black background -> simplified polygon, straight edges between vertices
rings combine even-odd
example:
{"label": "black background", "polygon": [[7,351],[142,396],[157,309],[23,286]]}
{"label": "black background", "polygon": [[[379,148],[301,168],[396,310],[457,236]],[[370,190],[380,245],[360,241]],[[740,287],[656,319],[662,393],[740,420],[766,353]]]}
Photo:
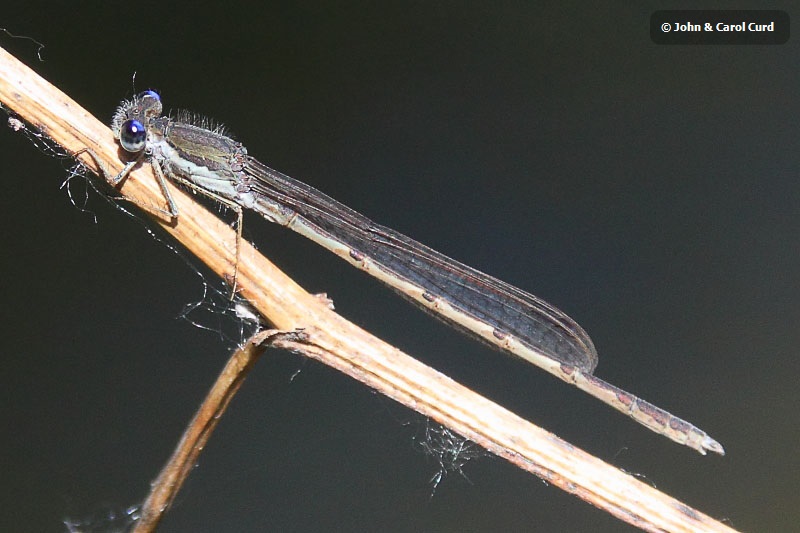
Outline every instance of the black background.
{"label": "black background", "polygon": [[[788,531],[798,522],[798,359],[800,309],[798,144],[798,49],[794,38],[785,46],[656,46],[649,38],[651,12],[685,5],[612,2],[593,12],[582,3],[300,3],[178,2],[84,7],[86,3],[26,3],[4,7],[3,27],[45,43],[41,63],[31,42],[3,37],[3,45],[106,122],[121,99],[147,87],[160,90],[166,107],[187,108],[221,120],[265,163],[309,183],[382,223],[555,303],[586,327],[601,354],[597,375],[697,424],[726,446],[727,457],[704,457],[662,438],[543,372],[472,342],[417,311],[313,243],[252,217],[246,221],[247,236],[310,291],[327,291],[343,315],[547,429],[741,530]],[[98,220],[73,206],[60,186],[69,164],[40,154],[23,135],[1,129],[3,296],[0,531],[64,531],[67,518],[106,531],[120,524],[104,517],[139,502],[233,345],[176,317],[185,304],[202,299],[203,284],[185,262],[92,192],[88,207]],[[445,478],[432,498],[429,481],[437,464],[416,450],[424,420],[334,371],[285,353],[271,353],[261,361],[225,417],[163,526],[163,531],[622,531],[628,526],[496,458],[484,458]],[[791,10],[791,2],[741,7]]]}

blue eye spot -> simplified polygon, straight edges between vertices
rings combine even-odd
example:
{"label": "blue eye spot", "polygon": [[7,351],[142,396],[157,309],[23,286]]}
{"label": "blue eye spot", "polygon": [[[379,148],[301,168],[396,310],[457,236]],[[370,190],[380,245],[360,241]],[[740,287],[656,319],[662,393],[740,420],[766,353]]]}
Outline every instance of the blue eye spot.
{"label": "blue eye spot", "polygon": [[160,102],[160,95],[156,92],[152,90],[148,90],[139,94],[138,97],[140,99],[148,98],[152,98]]}

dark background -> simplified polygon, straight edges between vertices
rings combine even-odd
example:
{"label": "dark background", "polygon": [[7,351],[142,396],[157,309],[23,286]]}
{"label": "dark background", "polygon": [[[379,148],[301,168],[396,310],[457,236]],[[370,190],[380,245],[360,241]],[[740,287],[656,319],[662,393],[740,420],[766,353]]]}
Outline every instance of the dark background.
{"label": "dark background", "polygon": [[[723,443],[729,455],[705,457],[656,435],[548,374],[470,341],[407,305],[370,279],[303,238],[250,216],[246,223],[247,236],[310,291],[328,291],[341,313],[403,349],[575,444],[736,528],[752,531],[790,531],[798,523],[798,348],[800,341],[798,58],[796,38],[783,46],[655,46],[648,36],[652,11],[685,7],[671,2],[606,2],[601,10],[587,10],[583,3],[419,3],[330,5],[325,2],[245,4],[234,2],[130,4],[126,10],[71,2],[25,3],[4,7],[3,27],[45,43],[41,63],[31,42],[0,38],[7,48],[106,122],[121,99],[145,88],[160,90],[166,107],[188,108],[223,121],[257,158],[332,195],[365,214],[465,262],[552,301],[585,326],[601,353],[597,375],[695,423]],[[65,520],[107,531],[125,522],[108,518],[139,502],[235,343],[176,318],[185,305],[203,299],[203,282],[181,258],[91,191],[87,207],[98,219],[74,207],[60,185],[70,163],[42,155],[23,135],[1,128],[3,298],[0,531],[66,531]],[[275,351],[262,359],[225,417],[163,526],[163,531],[623,531],[630,527],[492,456],[472,462],[430,492],[437,462],[418,451],[425,420],[333,370]],[[787,10],[793,18],[790,2],[735,6]],[[77,179],[71,190],[80,202],[84,185]],[[214,330],[218,316],[201,318]]]}

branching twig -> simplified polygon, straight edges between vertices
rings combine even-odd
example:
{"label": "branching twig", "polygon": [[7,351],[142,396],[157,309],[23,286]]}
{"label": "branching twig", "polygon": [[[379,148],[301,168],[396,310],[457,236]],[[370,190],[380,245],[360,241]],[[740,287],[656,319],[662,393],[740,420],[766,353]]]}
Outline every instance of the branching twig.
{"label": "branching twig", "polygon": [[264,331],[257,334],[242,347],[235,351],[211,389],[184,433],[171,457],[151,486],[151,491],[141,507],[140,514],[132,533],[146,533],[154,531],[165,512],[172,503],[180,488],[190,472],[228,405],[263,350],[262,344],[271,332]]}
{"label": "branching twig", "polygon": [[257,333],[242,346],[233,353],[185,431],[172,455],[156,479],[151,485],[151,491],[139,510],[139,517],[131,533],[150,533],[155,530],[164,514],[172,503],[229,404],[263,351],[269,346],[292,349],[292,342],[303,339],[305,335],[301,332],[292,332],[286,333],[274,330],[265,330]]}
{"label": "branching twig", "polygon": [[[341,371],[447,427],[552,484],[587,501],[629,523],[649,531],[733,531],[726,526],[597,459],[464,387],[348,322],[281,272],[244,241],[241,248],[237,282],[241,295],[278,328],[285,331],[304,329],[308,340],[289,344],[295,349]],[[0,101],[73,154],[87,147],[98,155],[113,176],[121,165],[111,131],[70,99],[0,48]],[[194,202],[191,197],[176,189],[172,193],[181,216],[173,223],[159,221],[170,234],[221,276],[231,275],[235,258],[235,235],[232,229]],[[124,194],[145,205],[159,205],[163,200],[149,167],[134,171],[123,187]],[[83,162],[90,168],[97,168],[88,156]]]}

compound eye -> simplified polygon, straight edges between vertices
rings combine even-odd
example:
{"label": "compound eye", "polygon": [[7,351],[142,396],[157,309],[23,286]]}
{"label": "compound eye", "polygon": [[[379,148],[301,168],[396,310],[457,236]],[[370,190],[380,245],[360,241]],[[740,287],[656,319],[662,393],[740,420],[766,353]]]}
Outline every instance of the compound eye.
{"label": "compound eye", "polygon": [[144,149],[146,142],[146,130],[144,126],[140,121],[133,119],[129,119],[122,123],[119,137],[121,146],[129,153],[136,153],[140,152]]}
{"label": "compound eye", "polygon": [[139,99],[150,98],[160,102],[160,95],[156,92],[152,90],[148,90],[139,94],[138,97]]}
{"label": "compound eye", "polygon": [[158,93],[149,89],[139,94],[136,98],[139,104],[142,116],[146,118],[154,118],[162,114],[162,106],[161,99]]}

